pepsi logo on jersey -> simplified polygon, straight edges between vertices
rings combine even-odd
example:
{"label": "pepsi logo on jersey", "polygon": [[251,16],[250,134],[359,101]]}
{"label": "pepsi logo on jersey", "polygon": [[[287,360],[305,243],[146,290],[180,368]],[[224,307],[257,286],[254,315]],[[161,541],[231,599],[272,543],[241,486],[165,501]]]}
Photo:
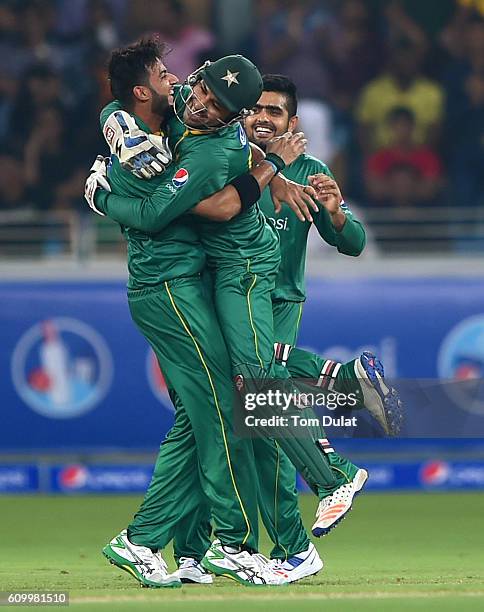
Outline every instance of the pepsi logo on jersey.
{"label": "pepsi logo on jersey", "polygon": [[177,188],[179,188],[186,184],[189,178],[189,174],[187,170],[183,168],[180,168],[175,174],[172,179],[172,184]]}

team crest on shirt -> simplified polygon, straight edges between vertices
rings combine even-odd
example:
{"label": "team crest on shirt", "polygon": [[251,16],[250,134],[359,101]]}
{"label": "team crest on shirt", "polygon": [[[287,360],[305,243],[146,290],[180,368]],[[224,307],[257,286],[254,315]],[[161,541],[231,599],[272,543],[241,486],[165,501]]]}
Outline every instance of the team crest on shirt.
{"label": "team crest on shirt", "polygon": [[245,147],[247,144],[247,135],[245,131],[245,130],[241,124],[239,124],[239,139],[242,146]]}
{"label": "team crest on shirt", "polygon": [[174,187],[179,188],[186,184],[189,178],[189,174],[187,170],[183,168],[180,168],[175,174],[172,179],[172,183]]}

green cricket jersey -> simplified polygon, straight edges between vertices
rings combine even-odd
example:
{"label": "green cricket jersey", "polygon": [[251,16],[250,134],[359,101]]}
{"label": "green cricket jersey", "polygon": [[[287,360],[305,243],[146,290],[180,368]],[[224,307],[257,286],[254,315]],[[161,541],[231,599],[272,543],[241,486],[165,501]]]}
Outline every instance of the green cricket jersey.
{"label": "green cricket jersey", "polygon": [[237,123],[215,132],[207,133],[187,129],[178,119],[174,118],[169,123],[170,140],[175,159],[173,167],[168,168],[162,176],[145,182],[145,193],[137,193],[135,198],[103,192],[96,194],[96,207],[122,225],[156,236],[176,219],[182,219],[196,229],[209,263],[214,267],[221,267],[260,257],[264,258],[278,252],[278,237],[257,204],[230,221],[221,223],[206,220],[196,215],[186,215],[196,204],[220,190],[238,176],[247,172],[251,164],[250,148],[244,129]]}
{"label": "green cricket jersey", "polygon": [[[137,289],[158,284],[175,278],[192,276],[201,273],[205,264],[205,255],[196,232],[186,219],[180,219],[157,231],[148,234],[121,222],[122,230],[128,245],[128,265],[129,275],[128,288]],[[162,176],[148,180],[142,180],[122,168],[116,156],[112,156],[108,172],[109,181],[114,194],[146,197],[167,180]],[[100,120],[102,128],[111,113],[122,108],[119,102],[113,101],[102,110]],[[147,132],[152,132],[139,118],[134,117],[139,128]],[[171,178],[172,174],[168,168],[167,173]],[[100,212],[106,212],[101,205]]]}
{"label": "green cricket jersey", "polygon": [[[299,302],[306,300],[305,283],[306,248],[310,222],[300,222],[287,204],[283,203],[281,212],[276,215],[270,194],[270,190],[266,188],[263,193],[260,202],[260,207],[279,234],[280,239],[281,263],[275,289],[272,295],[273,301],[290,301]],[[319,212],[311,212],[316,227],[321,237],[329,244],[337,247],[338,251],[344,254],[355,256],[359,255],[364,248],[366,239],[363,227],[353,216],[351,212],[344,206],[344,212],[347,218],[341,232],[337,232],[331,222],[330,217],[326,210],[322,206]],[[323,173],[333,176],[328,167],[316,158],[303,154],[284,170],[283,174],[289,179],[301,184],[308,184],[307,177],[312,174]]]}

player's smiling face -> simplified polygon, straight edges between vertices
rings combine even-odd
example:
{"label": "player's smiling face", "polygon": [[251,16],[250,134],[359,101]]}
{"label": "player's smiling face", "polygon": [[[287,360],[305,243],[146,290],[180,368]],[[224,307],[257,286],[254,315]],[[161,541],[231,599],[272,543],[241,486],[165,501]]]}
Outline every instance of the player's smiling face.
{"label": "player's smiling face", "polygon": [[264,91],[261,96],[258,102],[252,110],[252,114],[246,117],[244,124],[250,141],[264,149],[268,141],[275,136],[279,136],[288,131],[293,131],[297,123],[297,117],[289,117],[286,97],[283,93]]}
{"label": "player's smiling face", "polygon": [[178,82],[178,78],[167,70],[166,66],[158,59],[147,71],[149,76],[148,81],[147,88],[150,92],[151,96],[151,112],[163,117],[169,105],[173,104],[173,86]]}

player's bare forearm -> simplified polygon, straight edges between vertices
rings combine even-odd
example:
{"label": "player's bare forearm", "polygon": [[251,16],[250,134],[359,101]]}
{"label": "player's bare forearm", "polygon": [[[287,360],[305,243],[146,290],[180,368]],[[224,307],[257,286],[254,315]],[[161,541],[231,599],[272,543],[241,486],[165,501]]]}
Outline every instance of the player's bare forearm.
{"label": "player's bare forearm", "polygon": [[[241,201],[237,191],[233,186],[227,185],[223,189],[204,200],[194,207],[193,212],[195,214],[217,222],[225,222],[229,221],[241,212],[242,208]],[[260,163],[251,169],[250,174],[257,180],[261,192],[266,187],[274,176],[274,169],[272,165],[268,163]]]}
{"label": "player's bare forearm", "polygon": [[[229,185],[217,193],[203,201],[192,210],[196,214],[208,218],[214,221],[227,222],[241,212],[242,208],[247,208],[255,203],[256,199],[246,202],[242,205],[238,190]],[[288,133],[281,137],[273,138],[267,151],[273,152],[284,164],[290,163],[295,159],[305,150],[306,140],[303,133],[292,134]],[[252,156],[258,162],[249,172],[257,182],[259,189],[259,195],[269,184],[274,178],[277,171],[276,165],[272,162],[266,161],[264,153],[256,145],[251,145]],[[290,205],[291,199],[287,188],[285,193],[288,197],[287,201]],[[300,219],[304,220],[302,214]],[[303,206],[307,208],[303,201]],[[297,208],[299,213],[299,204]]]}
{"label": "player's bare forearm", "polygon": [[263,150],[260,147],[253,143],[250,143],[250,146],[252,157],[254,164],[258,164],[260,162],[265,158],[265,154]]}
{"label": "player's bare forearm", "polygon": [[229,184],[220,191],[207,198],[194,207],[192,211],[195,214],[216,222],[224,222],[229,221],[241,212],[241,201],[235,188]]}

